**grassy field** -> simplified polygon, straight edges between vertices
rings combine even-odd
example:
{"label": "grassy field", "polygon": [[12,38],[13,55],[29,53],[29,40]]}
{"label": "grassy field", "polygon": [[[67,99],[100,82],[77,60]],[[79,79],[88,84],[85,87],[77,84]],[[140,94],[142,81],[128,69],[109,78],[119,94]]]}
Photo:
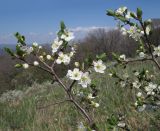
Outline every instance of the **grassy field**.
{"label": "grassy field", "polygon": [[[40,109],[36,109],[37,105],[46,105],[50,103],[56,102],[58,100],[63,100],[65,95],[62,89],[58,85],[57,83],[51,85],[50,82],[46,82],[40,85],[35,83],[30,87],[18,87],[17,90],[22,90],[23,97],[20,101],[15,98],[14,102],[8,102],[0,104],[0,130],[5,131],[13,131],[11,130],[18,131],[76,131],[79,122],[84,122],[84,120],[80,114],[76,111],[74,106],[69,103],[64,103],[59,105],[49,106],[48,108]],[[107,70],[105,75],[101,75],[93,74],[92,77],[96,79],[96,82],[100,90],[98,99],[101,107],[98,107],[93,115],[96,122],[100,130],[101,131],[107,131],[108,126],[107,121],[108,117],[112,114],[117,114],[121,113],[126,115],[125,120],[128,126],[131,131],[158,131],[160,128],[160,111],[156,110],[157,111],[148,111],[140,112],[136,111],[133,105],[135,98],[135,92],[127,88],[121,88],[119,85],[115,86],[114,83],[114,79],[109,77],[108,74],[109,71]],[[117,71],[123,74],[127,72],[131,73],[135,69],[141,69],[146,68],[156,75],[156,69],[153,68],[153,65],[145,63],[146,64],[138,63],[128,66],[125,70],[119,67]]]}

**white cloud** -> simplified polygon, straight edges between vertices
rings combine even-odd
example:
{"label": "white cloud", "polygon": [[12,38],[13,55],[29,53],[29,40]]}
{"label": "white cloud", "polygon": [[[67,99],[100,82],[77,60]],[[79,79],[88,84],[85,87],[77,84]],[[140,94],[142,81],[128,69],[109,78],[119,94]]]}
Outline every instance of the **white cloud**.
{"label": "white cloud", "polygon": [[92,26],[90,27],[81,27],[71,28],[70,31],[75,32],[88,32],[98,29],[105,29],[107,31],[111,29],[111,27],[100,27],[96,26]]}
{"label": "white cloud", "polygon": [[96,26],[92,26],[90,27],[82,27],[70,28],[69,30],[73,32],[75,34],[75,38],[78,39],[83,39],[87,34],[88,33],[95,30],[101,29],[105,29],[106,31],[110,31],[109,30],[113,28],[111,27],[102,27]]}
{"label": "white cloud", "polygon": [[[41,43],[51,43],[54,39],[56,36],[56,32],[39,33],[33,32],[28,32],[23,34],[26,38],[27,43],[32,43],[36,41],[36,42]],[[105,29],[107,31],[114,28],[108,27],[104,27],[92,26],[90,27],[82,27],[70,28],[69,30],[73,32],[75,35],[75,39],[83,39],[87,34],[88,33],[91,31],[93,31],[97,29]],[[13,34],[9,33],[11,34],[0,34],[0,44],[16,44],[17,41],[15,37],[14,36],[14,32]]]}

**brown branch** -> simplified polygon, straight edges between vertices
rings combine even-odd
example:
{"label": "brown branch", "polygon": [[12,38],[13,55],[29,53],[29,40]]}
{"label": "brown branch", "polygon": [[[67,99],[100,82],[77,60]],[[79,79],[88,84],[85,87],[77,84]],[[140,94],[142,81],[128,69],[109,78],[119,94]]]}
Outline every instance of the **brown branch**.
{"label": "brown branch", "polygon": [[[63,103],[66,101],[69,101],[73,103],[77,108],[84,116],[88,121],[89,125],[91,126],[93,125],[93,121],[90,116],[89,116],[85,110],[86,109],[84,109],[79,105],[81,104],[78,104],[72,95],[71,90],[67,90],[70,89],[72,89],[73,86],[76,81],[73,81],[71,85],[70,84],[69,88],[64,84],[55,72],[53,68],[46,63],[39,59],[38,55],[37,57],[41,63],[42,62],[44,65],[45,66],[50,70],[48,70],[40,66],[36,66],[43,70],[45,70],[45,71],[50,73],[50,74],[54,76],[57,81],[63,88],[67,94],[69,98],[69,99],[55,103],[47,105],[43,107],[39,107],[39,109],[46,108],[50,106],[58,104]],[[27,63],[32,66],[34,66],[34,65],[28,62],[24,59],[19,59]]]}
{"label": "brown branch", "polygon": [[[24,59],[21,58],[17,56],[15,56],[16,58],[30,65],[31,66],[35,67],[34,64],[30,63]],[[44,71],[49,73],[49,74],[53,75],[52,72],[51,72],[43,67],[41,66],[35,66],[38,68],[44,70]]]}
{"label": "brown branch", "polygon": [[76,82],[76,80],[73,80],[71,84],[68,89],[70,91],[72,91],[72,88]]}
{"label": "brown branch", "polygon": [[151,58],[142,58],[144,59],[140,58],[141,59],[137,58],[139,59],[129,59],[125,61],[123,61],[124,63],[125,64],[137,62],[145,61],[152,60]]}
{"label": "brown branch", "polygon": [[93,121],[83,108],[74,100],[70,101],[76,106],[87,119],[89,123],[90,127],[91,125],[92,127]]}
{"label": "brown branch", "polygon": [[144,25],[142,21],[143,20],[139,20],[140,24],[141,25],[144,32],[145,40],[146,38],[147,43],[146,43],[148,46],[149,51],[152,57],[152,61],[156,64],[159,70],[160,70],[160,65],[154,56],[152,52],[151,42],[150,41],[146,32],[145,26]]}

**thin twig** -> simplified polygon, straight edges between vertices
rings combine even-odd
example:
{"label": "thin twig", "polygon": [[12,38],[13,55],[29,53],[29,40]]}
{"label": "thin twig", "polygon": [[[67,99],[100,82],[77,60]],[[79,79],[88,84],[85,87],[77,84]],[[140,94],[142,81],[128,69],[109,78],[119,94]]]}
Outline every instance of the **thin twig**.
{"label": "thin twig", "polygon": [[146,30],[142,21],[140,20],[139,19],[140,25],[141,25],[144,32],[145,40],[146,38],[147,43],[146,43],[148,46],[149,51],[152,57],[152,61],[156,64],[160,71],[160,65],[154,56],[152,50],[151,43],[146,32]]}

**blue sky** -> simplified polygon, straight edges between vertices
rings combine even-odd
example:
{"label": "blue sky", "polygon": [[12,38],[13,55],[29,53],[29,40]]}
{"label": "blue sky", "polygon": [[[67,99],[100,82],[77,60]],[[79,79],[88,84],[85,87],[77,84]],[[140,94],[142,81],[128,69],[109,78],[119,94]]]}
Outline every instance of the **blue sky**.
{"label": "blue sky", "polygon": [[143,9],[145,18],[160,18],[160,10],[159,6],[160,4],[160,0],[102,0],[0,0],[0,44],[4,43],[6,44],[15,43],[16,41],[12,35],[17,31],[23,34],[27,37],[29,43],[35,41],[43,43],[51,41],[55,35],[55,33],[58,29],[59,23],[62,19],[70,29],[84,29],[85,32],[88,28],[99,27],[113,27],[117,24],[112,18],[105,15],[106,9],[115,9],[121,6],[126,6],[132,10],[134,10],[138,7],[141,7]]}

